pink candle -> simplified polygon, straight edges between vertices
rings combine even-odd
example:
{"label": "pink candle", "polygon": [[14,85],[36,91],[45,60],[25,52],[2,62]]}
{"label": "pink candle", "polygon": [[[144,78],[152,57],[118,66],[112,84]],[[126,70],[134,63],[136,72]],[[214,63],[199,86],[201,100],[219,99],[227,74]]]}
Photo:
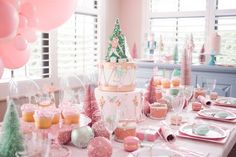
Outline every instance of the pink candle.
{"label": "pink candle", "polygon": [[221,36],[216,32],[214,32],[211,36],[210,42],[211,48],[211,50],[214,50],[214,53],[218,54],[220,51]]}

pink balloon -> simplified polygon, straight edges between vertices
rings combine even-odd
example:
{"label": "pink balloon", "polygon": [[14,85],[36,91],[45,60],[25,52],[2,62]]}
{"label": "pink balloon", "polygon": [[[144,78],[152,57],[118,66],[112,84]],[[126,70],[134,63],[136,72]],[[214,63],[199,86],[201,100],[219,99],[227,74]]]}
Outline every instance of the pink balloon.
{"label": "pink balloon", "polygon": [[28,45],[27,41],[22,35],[18,34],[14,39],[14,45],[16,49],[22,51],[27,49]]}
{"label": "pink balloon", "polygon": [[4,71],[4,66],[2,61],[0,57],[0,80],[2,76]]}
{"label": "pink balloon", "polygon": [[[34,18],[35,17],[36,7],[30,2],[26,2],[22,4],[19,11],[20,13],[29,19],[30,18]],[[31,1],[33,0],[28,0]]]}
{"label": "pink balloon", "polygon": [[77,5],[77,0],[27,0],[27,2],[32,2],[32,3],[36,8],[35,17],[38,18],[39,22],[36,28],[41,31],[46,32],[56,28],[61,25],[69,19],[74,12]]}
{"label": "pink balloon", "polygon": [[18,0],[4,0],[2,1],[7,1],[12,5],[18,10],[19,6],[20,6],[20,2],[22,1]]}
{"label": "pink balloon", "polygon": [[28,26],[33,28],[37,26],[39,22],[40,21],[36,18],[28,18],[29,24],[28,22]]}
{"label": "pink balloon", "polygon": [[15,7],[9,3],[10,2],[0,0],[0,39],[3,40],[9,39],[14,37],[16,34],[19,22],[19,18],[18,13]]}
{"label": "pink balloon", "polygon": [[19,28],[23,28],[27,27],[28,23],[28,19],[24,16],[23,15],[19,15]]}
{"label": "pink balloon", "polygon": [[28,61],[30,57],[30,51],[31,50],[27,49],[23,51],[20,51],[16,49],[13,42],[11,41],[12,42],[5,43],[0,45],[0,58],[2,59],[4,66],[5,67],[11,69],[16,69],[21,67],[25,65]]}
{"label": "pink balloon", "polygon": [[24,29],[19,30],[19,34],[21,34],[28,42],[32,43],[36,41],[37,40],[37,36],[36,31],[34,28],[27,27]]}

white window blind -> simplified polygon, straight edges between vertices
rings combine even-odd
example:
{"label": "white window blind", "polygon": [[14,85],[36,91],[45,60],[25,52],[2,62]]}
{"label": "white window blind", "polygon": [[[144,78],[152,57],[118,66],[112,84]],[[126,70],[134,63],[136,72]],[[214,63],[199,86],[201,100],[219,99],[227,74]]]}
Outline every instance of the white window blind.
{"label": "white window blind", "polygon": [[63,26],[58,29],[57,34],[57,42],[58,75],[61,76],[68,73],[68,72],[73,73],[82,74],[91,72],[95,70],[97,65],[98,57],[98,48],[99,44],[98,39],[98,4],[97,0],[78,0],[78,8],[74,14],[69,21],[64,24]]}
{"label": "white window blind", "polygon": [[236,65],[236,2],[233,0],[217,0],[216,3],[216,10],[215,21],[215,25],[214,29],[221,35],[221,52],[220,50],[221,55],[217,56],[217,63],[219,64],[223,64]]}
{"label": "white window blind", "polygon": [[38,31],[37,36],[38,36],[37,41],[33,43],[29,43],[28,45],[31,51],[31,55],[29,60],[27,64],[19,69],[11,70],[5,68],[4,70],[4,74],[3,75],[1,80],[0,78],[0,83],[6,82],[7,81],[12,77],[17,78],[17,80],[23,80],[27,77],[29,77],[32,79],[38,79],[50,77],[49,55],[49,41],[48,34],[44,33],[39,33]]}
{"label": "white window blind", "polygon": [[160,35],[162,36],[164,45],[164,53],[172,53],[176,43],[178,46],[181,53],[183,48],[183,47],[187,38],[192,34],[193,34],[195,45],[195,51],[193,55],[193,62],[197,62],[197,55],[205,41],[205,18],[204,18],[206,7],[206,0],[201,0],[197,2],[193,0],[150,0],[150,24],[149,31],[155,34],[155,40],[159,42]]}

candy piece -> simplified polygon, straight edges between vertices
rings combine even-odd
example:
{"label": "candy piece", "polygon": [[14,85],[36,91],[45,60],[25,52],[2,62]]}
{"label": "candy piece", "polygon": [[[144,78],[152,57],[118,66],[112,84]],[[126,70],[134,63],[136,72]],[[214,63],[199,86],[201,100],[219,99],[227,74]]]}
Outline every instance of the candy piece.
{"label": "candy piece", "polygon": [[88,146],[88,157],[111,157],[112,153],[112,147],[111,142],[107,139],[103,137],[95,137],[95,138],[91,140]]}
{"label": "candy piece", "polygon": [[227,118],[229,115],[229,113],[222,111],[217,112],[214,116],[220,118]]}
{"label": "candy piece", "polygon": [[211,92],[210,95],[210,99],[212,100],[216,100],[218,97],[218,93],[216,92]]}
{"label": "candy piece", "polygon": [[170,88],[169,93],[174,96],[178,95],[179,91],[179,89],[177,88]]}
{"label": "candy piece", "polygon": [[172,115],[171,118],[171,124],[174,125],[180,125],[182,121],[182,117],[177,115]]}
{"label": "candy piece", "polygon": [[202,106],[203,105],[199,102],[193,102],[192,105],[192,110],[195,111],[200,111]]}
{"label": "candy piece", "polygon": [[124,150],[130,152],[134,151],[138,149],[140,144],[139,143],[139,139],[137,137],[133,136],[129,136],[125,138],[124,141]]}
{"label": "candy piece", "polygon": [[205,136],[209,131],[210,130],[208,125],[206,124],[194,124],[193,126],[193,130],[192,130],[194,134],[201,135],[201,136]]}

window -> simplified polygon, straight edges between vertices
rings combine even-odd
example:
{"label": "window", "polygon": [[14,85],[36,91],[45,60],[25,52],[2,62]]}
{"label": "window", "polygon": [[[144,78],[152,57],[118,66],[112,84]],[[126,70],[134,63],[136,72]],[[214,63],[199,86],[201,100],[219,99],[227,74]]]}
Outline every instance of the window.
{"label": "window", "polygon": [[236,4],[234,0],[201,0],[197,1],[193,0],[149,0],[149,29],[147,32],[155,34],[155,40],[159,42],[160,35],[162,36],[164,45],[164,52],[172,52],[175,44],[178,44],[179,51],[182,52],[183,47],[187,36],[188,36],[192,33],[194,38],[195,48],[193,54],[193,63],[198,63],[198,55],[202,46],[206,41],[208,37],[213,31],[217,31],[221,36],[221,55],[217,56],[217,64],[235,64],[236,60],[236,38],[235,40],[236,32]]}
{"label": "window", "polygon": [[[162,36],[164,45],[164,53],[172,53],[176,43],[181,53],[187,38],[192,34],[194,38],[195,46],[195,51],[193,55],[195,55],[199,52],[201,48],[204,43],[205,37],[205,24],[206,0],[199,0],[196,4],[196,1],[192,0],[150,0],[150,25],[149,27],[150,33],[154,33],[156,40],[159,41],[160,36]],[[197,62],[194,59],[193,62]],[[192,5],[195,4],[197,5]]]}
{"label": "window", "polygon": [[220,64],[234,64],[235,66],[236,60],[236,34],[236,5],[235,1],[231,0],[217,0],[216,3],[216,10],[215,25],[214,29],[221,35],[221,55],[217,56],[217,63]]}
{"label": "window", "polygon": [[58,29],[57,34],[57,42],[58,48],[57,46],[58,57],[57,55],[58,61],[58,76],[62,76],[67,73],[73,73],[82,74],[94,71],[96,69],[98,58],[98,18],[98,7],[97,0],[79,0],[78,3],[78,8],[75,13],[68,22]]}

